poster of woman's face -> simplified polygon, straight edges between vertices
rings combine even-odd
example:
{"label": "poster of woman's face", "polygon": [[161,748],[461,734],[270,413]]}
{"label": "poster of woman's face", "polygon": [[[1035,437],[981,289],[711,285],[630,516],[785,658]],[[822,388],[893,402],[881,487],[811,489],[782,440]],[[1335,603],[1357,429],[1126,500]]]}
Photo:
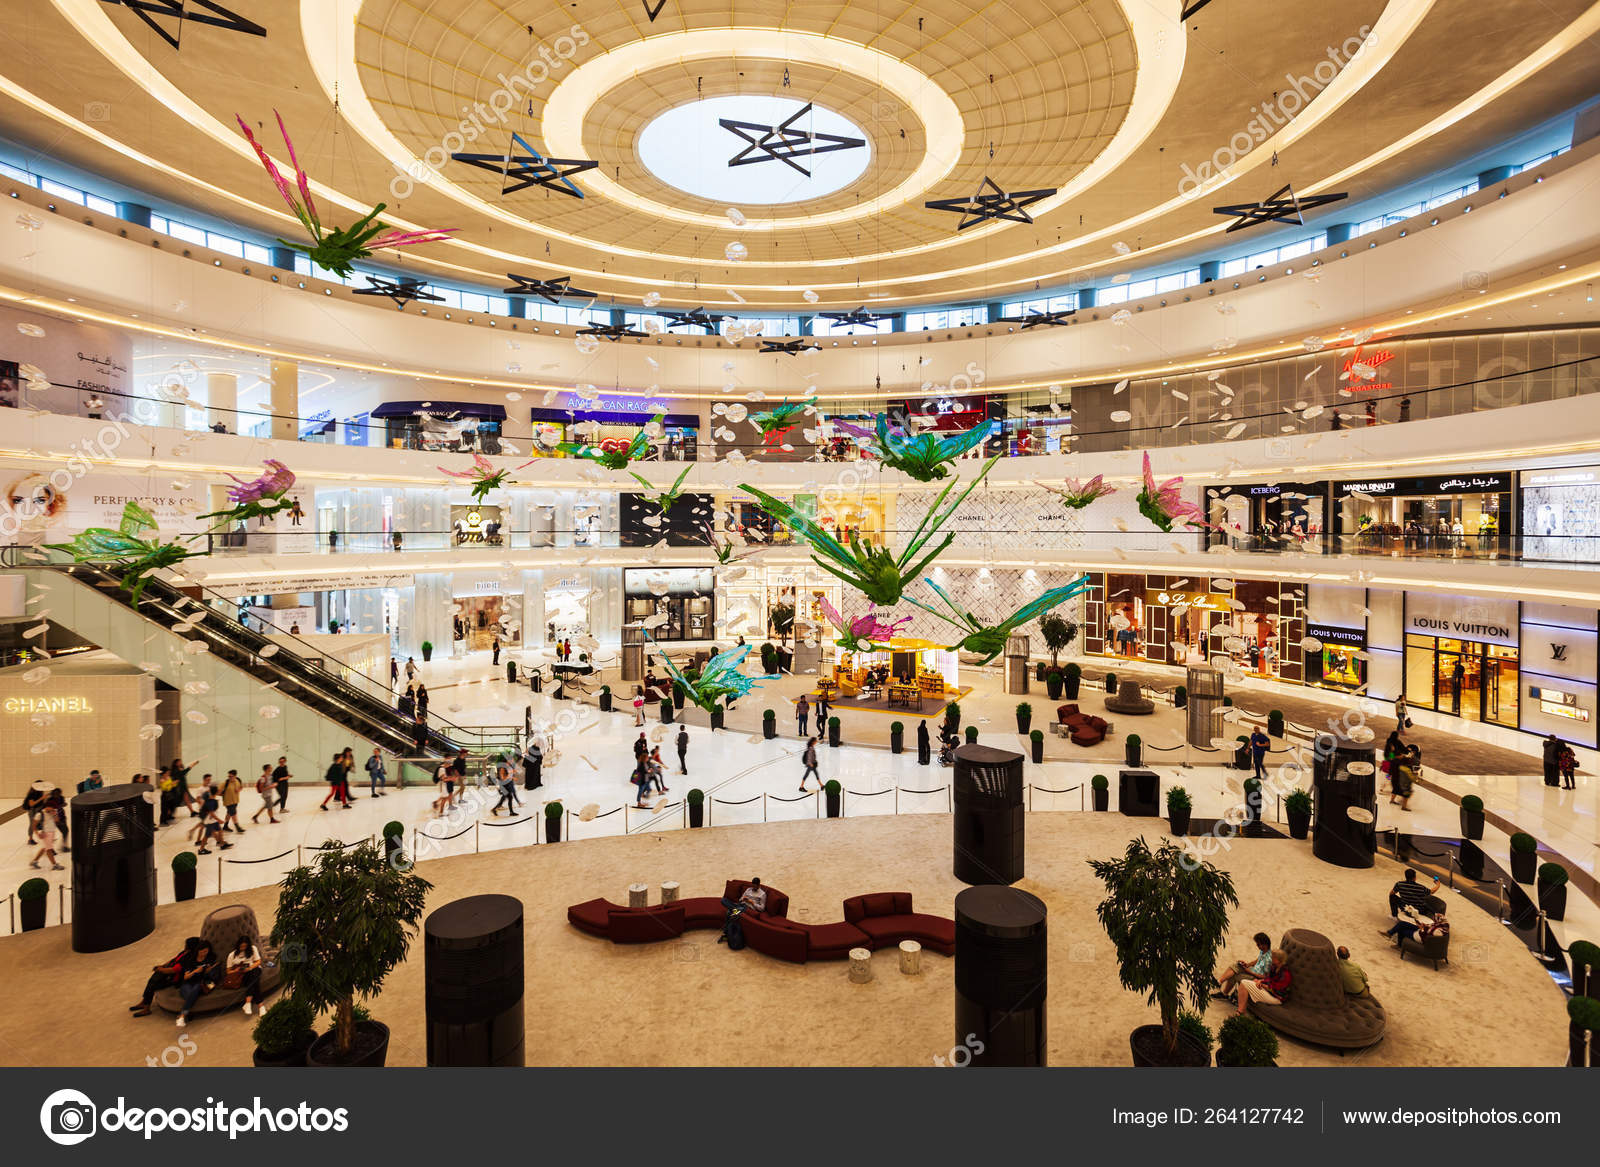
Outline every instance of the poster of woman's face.
{"label": "poster of woman's face", "polygon": [[37,544],[44,536],[44,532],[67,507],[67,495],[52,486],[45,475],[29,473],[12,480],[0,496],[0,534],[7,541],[28,545]]}
{"label": "poster of woman's face", "polygon": [[0,407],[15,408],[19,405],[20,374],[17,362],[11,361],[0,361]]}

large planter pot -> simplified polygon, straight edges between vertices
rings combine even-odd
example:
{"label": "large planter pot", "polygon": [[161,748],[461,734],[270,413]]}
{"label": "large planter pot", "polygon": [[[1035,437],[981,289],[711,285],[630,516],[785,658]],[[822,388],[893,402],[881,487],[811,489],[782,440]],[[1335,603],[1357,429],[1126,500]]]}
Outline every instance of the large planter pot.
{"label": "large planter pot", "polygon": [[404,836],[384,836],[383,840],[385,852],[385,860],[391,867],[395,866],[394,855],[404,849]]}
{"label": "large planter pot", "polygon": [[425,663],[431,661],[432,651],[431,647],[426,647],[421,650],[423,657]]}
{"label": "large planter pot", "polygon": [[1236,747],[1233,764],[1236,769],[1247,771],[1253,771],[1253,764],[1251,756],[1251,750],[1247,742],[1239,742]]}
{"label": "large planter pot", "polygon": [[1030,749],[1032,761],[1036,764],[1042,764],[1044,753],[1044,743],[1043,739],[1034,740],[1030,738]]}
{"label": "large planter pot", "polygon": [[1242,825],[1242,832],[1253,835],[1260,823],[1263,794],[1259,789],[1253,792],[1246,791],[1244,797],[1244,819]]}
{"label": "large planter pot", "polygon": [[1538,904],[1550,920],[1563,921],[1565,906],[1567,899],[1567,884],[1551,885],[1540,883],[1537,887]]}
{"label": "large planter pot", "polygon": [[775,718],[763,720],[763,737],[767,740],[772,740],[776,738],[777,734]]}
{"label": "large planter pot", "polygon": [[340,1059],[335,1050],[335,1036],[332,1031],[322,1035],[313,1042],[306,1054],[306,1065],[315,1068],[382,1068],[385,1063],[390,1034],[388,1027],[379,1022],[369,1020],[356,1023],[356,1040],[352,1057],[348,1060]]}
{"label": "large planter pot", "polygon": [[1100,789],[1096,788],[1091,790],[1093,810],[1102,812],[1108,810],[1109,802],[1109,789]]}
{"label": "large planter pot", "polygon": [[555,843],[561,841],[561,818],[545,816],[545,838],[547,843]]}
{"label": "large planter pot", "polygon": [[842,792],[825,791],[824,790],[825,813],[827,818],[837,818],[841,817]]}
{"label": "large planter pot", "polygon": [[1168,817],[1171,833],[1175,836],[1183,837],[1187,835],[1191,821],[1192,807],[1181,810],[1169,810]]}
{"label": "large planter pot", "polygon": [[1063,691],[1062,695],[1068,701],[1075,701],[1079,699],[1081,686],[1081,676],[1068,674],[1063,679]]}
{"label": "large planter pot", "polygon": [[690,804],[687,808],[689,826],[692,828],[701,828],[704,824],[704,803],[699,804]]}
{"label": "large planter pot", "polygon": [[710,728],[715,731],[724,729],[725,715],[725,711],[721,706],[710,712]]}
{"label": "large planter pot", "polygon": [[1537,852],[1524,852],[1512,851],[1510,855],[1510,864],[1512,876],[1520,883],[1529,884],[1535,883],[1538,863]]}
{"label": "large planter pot", "polygon": [[254,1047],[252,1055],[252,1064],[258,1068],[300,1068],[306,1066],[308,1050],[315,1040],[315,1035],[308,1034],[304,1042],[280,1054],[268,1054],[262,1051],[260,1047]]}
{"label": "large planter pot", "polygon": [[1473,812],[1463,809],[1459,811],[1461,833],[1465,839],[1474,840],[1482,840],[1485,824],[1485,815],[1483,811]]}
{"label": "large planter pot", "polygon": [[674,718],[674,709],[669,703],[663,702],[659,708],[659,716],[661,724],[669,724],[673,722]]}
{"label": "large planter pot", "polygon": [[1142,742],[1135,742],[1131,738],[1125,741],[1125,765],[1130,768],[1137,768],[1142,766],[1142,755],[1143,749]]}
{"label": "large planter pot", "polygon": [[828,743],[830,747],[839,747],[841,744],[841,727],[830,720],[828,727]]}
{"label": "large planter pot", "polygon": [[1174,692],[1174,696],[1173,704],[1175,709],[1181,709],[1186,707],[1187,703],[1187,693],[1185,689],[1181,687]]}
{"label": "large planter pot", "polygon": [[19,913],[22,931],[41,930],[45,925],[47,897],[42,897],[35,899],[19,900]]}
{"label": "large planter pot", "polygon": [[1046,665],[1042,662],[1036,662],[1035,671],[1035,680],[1042,682],[1046,681]]}
{"label": "large planter pot", "polygon": [[1104,682],[1104,690],[1107,695],[1114,695],[1117,691],[1118,678],[1114,672],[1109,672],[1105,675]]}
{"label": "large planter pot", "polygon": [[1064,680],[1060,678],[1052,677],[1046,679],[1046,685],[1047,695],[1051,701],[1056,701],[1061,700],[1064,690]]}
{"label": "large planter pot", "polygon": [[1163,1045],[1163,1028],[1159,1025],[1148,1025],[1137,1028],[1130,1033],[1130,1047],[1133,1066],[1141,1068],[1167,1067],[1172,1068],[1201,1068],[1210,1066],[1210,1053],[1204,1046],[1180,1030],[1177,1050],[1169,1055]]}
{"label": "large planter pot", "polygon": [[890,739],[891,753],[895,754],[899,754],[903,753],[904,745],[904,738],[903,731],[891,731]]}
{"label": "large planter pot", "polygon": [[1286,810],[1285,812],[1291,837],[1297,839],[1306,839],[1308,835],[1311,817],[1310,812],[1304,811]]}
{"label": "large planter pot", "polygon": [[1481,848],[1469,839],[1462,842],[1458,852],[1458,861],[1462,874],[1473,880],[1482,880],[1484,871],[1484,853]]}
{"label": "large planter pot", "polygon": [[1025,736],[1029,733],[1031,725],[1031,714],[1025,715],[1018,714],[1016,718],[1017,728],[1018,735]]}
{"label": "large planter pot", "polygon": [[1283,718],[1274,718],[1269,716],[1267,723],[1267,731],[1270,736],[1277,738],[1283,738],[1285,726]]}
{"label": "large planter pot", "polygon": [[180,901],[194,900],[196,894],[197,874],[197,868],[185,871],[174,870],[173,875],[175,900]]}
{"label": "large planter pot", "polygon": [[680,691],[675,687],[672,691],[672,704],[675,709],[680,710],[684,707],[685,699],[685,694]]}
{"label": "large planter pot", "polygon": [[599,703],[599,707],[602,712],[608,712],[612,711],[612,694],[608,692],[600,693]]}

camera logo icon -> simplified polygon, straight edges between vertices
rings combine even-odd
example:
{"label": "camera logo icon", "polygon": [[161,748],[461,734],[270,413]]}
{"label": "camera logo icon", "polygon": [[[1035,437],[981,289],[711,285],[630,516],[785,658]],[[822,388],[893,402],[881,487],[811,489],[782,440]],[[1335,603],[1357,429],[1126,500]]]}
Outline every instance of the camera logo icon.
{"label": "camera logo icon", "polygon": [[104,123],[111,120],[111,104],[101,101],[92,101],[85,104],[84,109],[84,120],[91,123]]}
{"label": "camera logo icon", "polygon": [[62,1089],[54,1092],[45,1099],[40,1112],[41,1127],[46,1137],[58,1145],[70,1146],[80,1144],[95,1134],[97,1127],[97,1107],[85,1094],[73,1089]]}

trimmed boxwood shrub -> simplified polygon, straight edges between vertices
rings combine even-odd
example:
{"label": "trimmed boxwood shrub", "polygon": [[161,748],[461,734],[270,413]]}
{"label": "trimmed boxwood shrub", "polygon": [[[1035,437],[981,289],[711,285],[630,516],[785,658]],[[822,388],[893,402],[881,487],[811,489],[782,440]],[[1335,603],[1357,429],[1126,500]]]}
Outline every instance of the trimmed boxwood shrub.
{"label": "trimmed boxwood shrub", "polygon": [[1204,1019],[1200,1015],[1187,1011],[1179,1013],[1178,1026],[1180,1032],[1187,1034],[1197,1043],[1203,1046],[1209,1056],[1214,1043],[1213,1031],[1204,1023]]}
{"label": "trimmed boxwood shrub", "polygon": [[[24,881],[19,887],[16,894],[19,900],[28,901],[43,899],[48,895],[50,885],[45,879],[35,877]],[[186,853],[191,860],[195,857],[190,853]]]}
{"label": "trimmed boxwood shrub", "polygon": [[1279,1043],[1271,1028],[1263,1022],[1247,1014],[1233,1014],[1222,1024],[1219,1034],[1219,1046],[1216,1057],[1217,1065],[1227,1067],[1262,1067],[1274,1065],[1279,1049]]}
{"label": "trimmed boxwood shrub", "polygon": [[1563,865],[1553,862],[1546,862],[1537,868],[1537,883],[1546,887],[1555,887],[1564,886],[1569,880],[1569,874]]}
{"label": "trimmed boxwood shrub", "polygon": [[1044,733],[1040,730],[1035,729],[1030,731],[1029,737],[1031,742],[1042,743],[1044,739]]}
{"label": "trimmed boxwood shrub", "polygon": [[1510,840],[1510,849],[1515,852],[1530,853],[1537,853],[1537,841],[1533,835],[1522,832],[1518,832],[1511,835]]}
{"label": "trimmed boxwood shrub", "polygon": [[1481,814],[1484,810],[1484,804],[1482,799],[1474,794],[1461,797],[1460,808],[1468,813]]}
{"label": "trimmed boxwood shrub", "polygon": [[197,866],[197,856],[195,852],[183,851],[175,855],[171,861],[171,867],[174,872],[193,872]]}
{"label": "trimmed boxwood shrub", "polygon": [[966,744],[973,744],[977,742],[978,738],[978,730],[976,726],[970,725],[964,729]]}
{"label": "trimmed boxwood shrub", "polygon": [[1106,776],[1097,774],[1092,777],[1091,782],[1092,788],[1096,790],[1107,790],[1109,785],[1108,780]]}
{"label": "trimmed boxwood shrub", "polygon": [[263,1010],[253,1029],[253,1040],[263,1054],[273,1057],[282,1057],[301,1047],[308,1047],[315,1036],[316,1012],[291,992],[279,1000],[271,1009]]}
{"label": "trimmed boxwood shrub", "polygon": [[1166,804],[1168,812],[1192,810],[1192,800],[1186,789],[1181,786],[1174,786],[1166,792]]}
{"label": "trimmed boxwood shrub", "polygon": [[1580,1027],[1595,1033],[1600,1033],[1600,1001],[1586,996],[1569,998],[1568,1007],[1569,1020]]}

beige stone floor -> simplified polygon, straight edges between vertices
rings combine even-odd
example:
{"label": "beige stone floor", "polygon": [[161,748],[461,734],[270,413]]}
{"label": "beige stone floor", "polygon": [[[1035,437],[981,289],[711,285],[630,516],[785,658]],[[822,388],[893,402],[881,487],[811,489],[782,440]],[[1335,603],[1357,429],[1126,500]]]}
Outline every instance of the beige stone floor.
{"label": "beige stone floor", "polygon": [[[844,896],[876,890],[911,890],[920,910],[949,914],[960,886],[949,873],[950,818],[932,815],[799,822],[603,839],[431,861],[419,868],[435,885],[430,905],[485,891],[516,894],[526,905],[528,1065],[924,1066],[950,1050],[953,1024],[953,960],[927,952],[919,978],[900,975],[892,952],[877,953],[873,983],[851,986],[840,962],[796,966],[719,946],[710,932],[662,945],[618,946],[580,934],[565,922],[564,907],[602,893],[623,900],[629,882],[678,879],[687,895],[715,894],[726,877],[757,874],[792,897],[792,916],[814,922],[836,921]],[[1388,1038],[1374,1050],[1347,1057],[1283,1041],[1283,1065],[1561,1065],[1566,1053],[1564,997],[1506,929],[1462,902],[1456,910],[1451,963],[1437,971],[1385,950],[1376,932],[1388,924],[1383,896],[1399,871],[1381,856],[1374,871],[1348,871],[1315,861],[1306,842],[1239,841],[1216,861],[1234,874],[1241,900],[1227,952],[1244,953],[1252,931],[1310,927],[1352,947],[1390,1013]],[[262,889],[158,909],[157,933],[118,952],[73,954],[67,929],[53,928],[0,940],[0,974],[11,1002],[0,1018],[0,1058],[8,1065],[141,1065],[172,1047],[187,1065],[247,1065],[251,1022],[238,1012],[197,1020],[183,1032],[161,1014],[137,1021],[126,1013],[151,964],[170,955],[214,905],[245,901],[268,923],[276,889]],[[1093,914],[1101,892],[1084,860],[1114,855],[1141,830],[1154,842],[1162,824],[1110,814],[1065,813],[1028,818],[1028,878],[1018,885],[1042,897],[1050,909],[1049,1059],[1053,1065],[1128,1065],[1127,1031],[1156,1017],[1140,997],[1119,987],[1112,950]],[[421,940],[374,1004],[374,1015],[392,1027],[390,1065],[425,1063]],[[1219,1026],[1228,1007],[1217,1003],[1207,1019]],[[193,1041],[192,1052],[175,1044],[180,1031]]]}

